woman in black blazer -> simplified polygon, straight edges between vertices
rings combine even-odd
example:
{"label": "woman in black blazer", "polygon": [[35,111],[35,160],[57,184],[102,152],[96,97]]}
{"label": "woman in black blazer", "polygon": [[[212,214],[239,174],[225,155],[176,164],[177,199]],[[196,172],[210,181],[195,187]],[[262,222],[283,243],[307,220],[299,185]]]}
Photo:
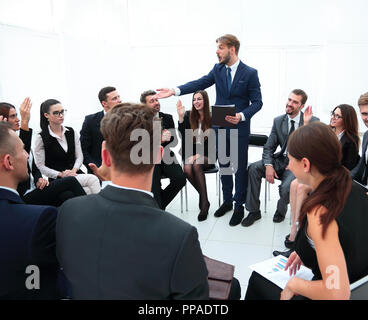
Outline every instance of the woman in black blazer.
{"label": "woman in black blazer", "polygon": [[[184,164],[184,173],[190,182],[199,193],[199,202],[200,212],[197,220],[202,221],[207,219],[208,212],[210,205],[208,200],[204,170],[213,167],[216,160],[216,154],[215,150],[216,140],[215,132],[211,127],[211,118],[209,106],[209,99],[206,91],[201,90],[193,93],[192,107],[191,111],[186,111],[180,100],[177,102],[177,110],[179,118],[179,123],[178,128],[181,134],[182,142],[182,157]],[[185,147],[190,145],[190,140],[192,140],[192,152]]]}
{"label": "woman in black blazer", "polygon": [[360,159],[359,152],[359,147],[360,141],[358,131],[358,122],[357,115],[354,108],[351,105],[343,104],[336,107],[331,113],[331,120],[330,125],[334,130],[340,141],[342,146],[342,165],[345,166],[348,170],[352,170],[358,163]]}

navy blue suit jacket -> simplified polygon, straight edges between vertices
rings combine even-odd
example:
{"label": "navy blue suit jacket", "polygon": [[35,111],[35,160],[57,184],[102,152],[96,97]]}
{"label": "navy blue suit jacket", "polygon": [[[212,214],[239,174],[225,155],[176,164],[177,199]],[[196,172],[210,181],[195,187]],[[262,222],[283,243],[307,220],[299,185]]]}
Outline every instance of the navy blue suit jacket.
{"label": "navy blue suit jacket", "polygon": [[[18,195],[8,190],[0,188],[0,299],[58,299],[60,296],[57,288],[58,270],[58,263],[56,257],[55,229],[57,213],[57,209],[49,206],[37,206],[24,204]],[[38,266],[40,273],[40,290],[28,290],[25,284],[28,277],[34,273],[26,274],[26,268],[32,265]]]}
{"label": "navy blue suit jacket", "polygon": [[216,105],[224,105],[235,104],[237,113],[243,113],[246,119],[237,125],[239,137],[245,136],[248,137],[250,130],[250,120],[256,112],[260,110],[263,104],[257,70],[248,66],[240,61],[240,62],[233,80],[230,92],[228,90],[226,76],[226,66],[223,64],[216,64],[212,70],[205,76],[197,80],[189,82],[186,84],[178,87],[181,91],[181,95],[192,93],[198,90],[203,90],[215,84],[216,86]]}

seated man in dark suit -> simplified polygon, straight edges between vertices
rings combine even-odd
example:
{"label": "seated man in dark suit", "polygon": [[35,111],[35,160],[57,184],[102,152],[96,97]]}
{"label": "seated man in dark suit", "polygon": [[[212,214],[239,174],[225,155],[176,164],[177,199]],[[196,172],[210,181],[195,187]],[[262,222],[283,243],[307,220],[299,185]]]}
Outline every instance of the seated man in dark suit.
{"label": "seated man in dark suit", "polygon": [[98,95],[99,100],[104,110],[91,115],[87,115],[83,123],[82,128],[80,132],[80,139],[84,160],[83,162],[87,169],[89,173],[94,173],[90,166],[90,164],[95,168],[101,166],[101,146],[103,139],[102,135],[100,131],[100,123],[105,114],[115,106],[121,103],[120,96],[114,87],[106,87],[101,89]]}
{"label": "seated man in dark suit", "polygon": [[[112,184],[103,189],[100,193],[68,200],[60,208],[57,223],[57,255],[71,286],[72,298],[79,299],[208,299],[209,291],[206,266],[202,254],[196,229],[192,226],[178,218],[161,210],[150,192],[154,165],[162,159],[162,147],[153,139],[154,113],[150,108],[144,105],[123,104],[115,107],[101,121],[101,131],[105,140],[102,145],[103,165],[109,168]],[[138,134],[139,141],[131,140],[132,134]]]}
{"label": "seated man in dark suit", "polygon": [[[171,152],[165,153],[160,164],[156,164],[153,175],[152,190],[153,194],[161,209],[165,210],[167,206],[175,197],[186,184],[186,178],[182,168],[178,163],[172,150],[167,150]],[[172,115],[160,112],[160,102],[155,98],[156,92],[152,90],[142,92],[140,99],[141,103],[144,104],[153,109],[156,117],[161,119],[161,126],[163,130],[162,135],[162,145],[164,148],[174,140],[172,133],[175,134],[175,127]],[[164,189],[161,188],[161,180],[162,176],[170,179],[169,185]],[[169,158],[175,158],[175,162],[170,162]]]}
{"label": "seated man in dark suit", "polygon": [[[304,91],[299,89],[294,89],[290,94],[286,106],[286,113],[274,119],[272,130],[263,150],[262,160],[253,163],[249,166],[248,173],[248,186],[246,204],[249,214],[241,223],[245,227],[252,225],[255,221],[261,219],[260,204],[259,196],[262,178],[265,178],[268,182],[273,184],[275,178],[282,181],[279,190],[280,198],[277,204],[277,209],[272,220],[276,223],[282,222],[285,218],[289,201],[290,184],[295,178],[292,172],[287,169],[288,162],[287,151],[287,144],[290,134],[300,126],[304,125],[304,114],[300,111],[303,109],[308,97]],[[311,115],[311,119],[308,118],[307,122],[319,119]],[[275,152],[278,147],[282,147],[280,151],[276,153]]]}
{"label": "seated man in dark suit", "polygon": [[21,140],[12,129],[10,124],[0,121],[0,299],[57,299],[61,298],[58,288],[58,264],[55,252],[55,228],[57,213],[56,208],[47,206],[38,206],[24,204],[16,190],[19,183],[28,179],[27,163],[28,155],[24,148]]}
{"label": "seated man in dark suit", "polygon": [[[363,137],[362,150],[362,155],[359,162],[355,168],[351,172],[352,178],[361,184],[368,187],[368,131],[366,131]],[[368,126],[368,92],[360,96],[358,103],[360,109],[361,117],[367,128]]]}

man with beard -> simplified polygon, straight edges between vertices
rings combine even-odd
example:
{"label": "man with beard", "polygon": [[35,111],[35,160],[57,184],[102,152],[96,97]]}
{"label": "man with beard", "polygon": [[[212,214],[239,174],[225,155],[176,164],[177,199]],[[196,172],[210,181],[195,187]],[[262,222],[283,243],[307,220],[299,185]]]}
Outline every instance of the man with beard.
{"label": "man with beard", "polygon": [[[164,153],[161,163],[155,165],[155,168],[153,173],[152,192],[161,209],[165,210],[168,205],[186,184],[186,178],[182,168],[176,159],[173,151],[169,148],[168,152]],[[140,103],[145,104],[153,110],[155,114],[155,118],[161,119],[161,125],[162,131],[161,144],[164,148],[174,141],[175,129],[175,127],[172,115],[160,111],[161,106],[159,100],[152,97],[156,95],[156,91],[149,90],[142,93],[140,97]],[[169,178],[170,182],[165,189],[162,189],[161,184],[161,178],[164,177]]]}
{"label": "man with beard", "polygon": [[[236,109],[235,116],[226,115],[225,120],[229,123],[229,127],[224,128],[220,127],[215,128],[217,134],[219,133],[218,129],[226,129],[226,143],[219,145],[219,147],[224,148],[221,153],[217,147],[218,154],[223,156],[226,151],[226,156],[231,159],[223,159],[219,156],[219,163],[221,170],[221,177],[223,192],[224,202],[215,213],[215,217],[220,217],[233,209],[233,202],[235,202],[235,208],[229,224],[233,226],[239,225],[244,216],[244,207],[247,184],[248,145],[250,130],[250,121],[253,115],[261,109],[262,105],[262,99],[257,70],[245,65],[238,57],[240,42],[235,36],[227,34],[217,39],[217,48],[216,53],[219,61],[209,73],[209,74],[199,79],[173,89],[159,89],[156,98],[165,98],[174,95],[178,96],[187,94],[206,89],[214,84],[216,85],[216,105],[235,105]],[[232,143],[237,149],[237,157],[230,153]],[[231,130],[237,130],[237,139],[231,140]],[[235,194],[233,194],[233,175],[235,175]]]}
{"label": "man with beard", "polygon": [[[308,123],[319,119],[313,116],[309,107],[305,115],[301,112],[308,98],[306,93],[300,89],[295,89],[290,94],[286,106],[286,113],[274,119],[272,130],[263,150],[262,160],[253,163],[249,166],[248,173],[248,186],[246,202],[246,207],[250,214],[241,222],[242,226],[248,227],[261,218],[260,205],[260,200],[259,200],[262,178],[265,178],[268,182],[273,184],[275,178],[282,181],[279,187],[279,192],[280,198],[277,204],[277,209],[272,220],[276,223],[282,222],[285,218],[289,201],[290,184],[295,178],[291,171],[287,169],[288,162],[287,151],[287,144],[290,134],[305,123]],[[276,153],[275,152],[279,145],[282,149]]]}

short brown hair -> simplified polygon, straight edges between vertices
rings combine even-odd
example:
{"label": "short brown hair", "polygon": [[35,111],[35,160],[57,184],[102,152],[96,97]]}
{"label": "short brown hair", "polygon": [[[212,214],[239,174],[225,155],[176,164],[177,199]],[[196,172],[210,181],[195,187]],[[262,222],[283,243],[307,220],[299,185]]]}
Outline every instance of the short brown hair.
{"label": "short brown hair", "polygon": [[11,135],[12,131],[13,131],[11,126],[8,122],[0,121],[0,155],[1,157],[6,154],[10,154],[13,155],[15,151],[13,140]]}
{"label": "short brown hair", "polygon": [[364,105],[368,105],[368,92],[363,94],[362,94],[359,99],[358,101],[358,105],[359,107]]}
{"label": "short brown hair", "polygon": [[102,103],[102,102],[107,100],[107,94],[112,93],[110,92],[116,91],[116,88],[111,86],[107,86],[109,87],[105,87],[100,90],[98,96],[99,101]]}
{"label": "short brown hair", "polygon": [[295,89],[291,92],[294,94],[298,96],[301,96],[302,98],[301,104],[304,105],[306,102],[308,98],[307,94],[301,89]]}
{"label": "short brown hair", "polygon": [[230,34],[226,34],[226,35],[219,37],[216,41],[216,43],[220,43],[219,42],[224,44],[229,48],[233,46],[235,47],[235,51],[237,56],[240,48],[240,41],[235,36]]}
{"label": "short brown hair", "polygon": [[156,92],[153,90],[146,90],[148,91],[144,91],[141,95],[140,97],[140,101],[142,104],[146,104],[146,99],[147,97],[152,95],[156,95]]}
{"label": "short brown hair", "polygon": [[[135,173],[146,172],[152,169],[154,165],[155,153],[156,148],[153,148],[154,144],[153,133],[154,113],[152,109],[142,104],[124,103],[116,106],[105,115],[101,122],[101,132],[106,142],[106,147],[111,155],[114,166],[118,171],[126,173]],[[144,163],[136,164],[132,162],[131,155],[132,148],[143,140],[131,141],[131,136],[134,130],[141,129],[146,131],[150,139],[149,144],[150,159],[149,163]],[[160,143],[160,138],[158,142]]]}

